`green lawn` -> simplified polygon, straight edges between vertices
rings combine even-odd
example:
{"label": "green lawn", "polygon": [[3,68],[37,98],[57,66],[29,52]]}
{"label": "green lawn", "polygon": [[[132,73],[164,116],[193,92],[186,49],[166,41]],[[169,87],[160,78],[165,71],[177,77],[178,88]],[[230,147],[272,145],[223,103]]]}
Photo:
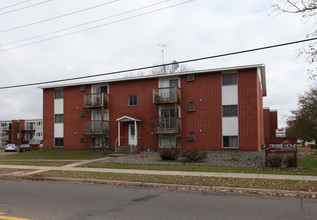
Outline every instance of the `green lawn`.
{"label": "green lawn", "polygon": [[114,152],[110,150],[105,151],[97,150],[69,150],[57,149],[53,149],[51,150],[41,150],[29,151],[21,153],[0,156],[0,160],[17,159],[22,159],[20,160],[29,159],[50,160],[84,160],[95,159],[105,157]]}
{"label": "green lawn", "polygon": [[252,169],[248,168],[228,167],[215,166],[205,165],[183,164],[177,165],[171,165],[149,164],[135,164],[113,163],[91,163],[83,165],[82,167],[97,168],[127,169],[150,170],[159,170],[178,171],[201,172],[215,172],[238,173],[250,173],[273,174],[301,175],[312,175],[317,176],[317,156],[307,156],[300,159],[299,162],[298,168],[290,168],[274,169],[270,168],[264,169]]}
{"label": "green lawn", "polygon": [[35,166],[52,166],[59,167],[73,163],[75,163],[75,161],[40,161],[36,160],[36,161],[29,160],[25,161],[7,160],[0,160],[0,165],[18,165]]}
{"label": "green lawn", "polygon": [[306,152],[316,153],[317,155],[317,149],[303,148],[301,145],[297,147],[298,152],[299,151]]}
{"label": "green lawn", "polygon": [[292,190],[295,191],[308,191],[317,192],[317,181],[306,181],[284,180],[254,179],[232,178],[203,177],[191,176],[170,176],[152,175],[130,174],[103,173],[95,172],[62,171],[53,170],[38,174],[33,175],[36,177],[55,177],[78,178],[89,179],[112,180],[125,181],[140,182],[153,183],[176,184],[185,185],[208,186],[237,187],[249,188],[270,189]]}

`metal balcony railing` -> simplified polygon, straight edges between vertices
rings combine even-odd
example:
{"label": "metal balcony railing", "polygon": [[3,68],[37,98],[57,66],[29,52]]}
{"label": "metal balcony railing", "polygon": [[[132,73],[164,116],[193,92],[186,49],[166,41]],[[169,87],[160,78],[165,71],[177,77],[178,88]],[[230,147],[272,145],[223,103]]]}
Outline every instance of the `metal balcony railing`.
{"label": "metal balcony railing", "polygon": [[12,131],[12,127],[10,126],[5,126],[7,127],[3,127],[2,130],[4,132],[11,132]]}
{"label": "metal balcony railing", "polygon": [[154,133],[160,134],[175,133],[180,133],[181,131],[181,119],[179,118],[154,118]]}
{"label": "metal balcony railing", "polygon": [[4,136],[6,137],[2,137],[1,140],[3,142],[9,142],[13,140],[11,139],[9,139],[11,138]]}
{"label": "metal balcony railing", "polygon": [[87,121],[85,122],[84,133],[86,135],[91,135],[95,134],[96,135],[109,134],[109,122],[107,121],[98,120],[95,120],[91,121]]}
{"label": "metal balcony railing", "polygon": [[108,108],[109,104],[109,96],[107,94],[103,93],[96,93],[94,94],[85,94],[84,99],[84,108],[98,108],[103,107]]}
{"label": "metal balcony railing", "polygon": [[165,88],[157,88],[153,89],[153,103],[156,104],[175,103],[180,103],[181,101],[181,92],[180,88],[176,87],[167,87]]}

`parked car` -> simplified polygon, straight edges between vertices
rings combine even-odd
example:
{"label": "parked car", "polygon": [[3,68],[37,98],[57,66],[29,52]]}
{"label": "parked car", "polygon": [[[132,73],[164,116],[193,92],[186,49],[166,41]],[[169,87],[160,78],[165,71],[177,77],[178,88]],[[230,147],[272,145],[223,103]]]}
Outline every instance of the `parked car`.
{"label": "parked car", "polygon": [[16,152],[17,150],[17,148],[15,144],[7,144],[5,148],[5,152],[13,152],[11,151]]}
{"label": "parked car", "polygon": [[31,149],[29,144],[22,144],[20,147],[19,152],[21,152],[30,151]]}

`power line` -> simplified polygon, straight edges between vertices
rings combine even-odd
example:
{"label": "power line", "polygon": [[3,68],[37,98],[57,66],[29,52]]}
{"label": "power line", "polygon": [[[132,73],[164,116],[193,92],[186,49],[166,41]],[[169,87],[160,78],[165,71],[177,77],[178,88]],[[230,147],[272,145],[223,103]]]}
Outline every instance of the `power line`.
{"label": "power line", "polygon": [[24,39],[0,45],[0,47],[2,47],[14,44],[19,43],[30,40],[42,37],[49,35],[58,33],[64,31],[72,29],[83,26],[94,23],[104,20],[120,16],[126,14],[138,11],[144,9],[154,6],[170,1],[171,0],[167,0],[145,6],[131,10],[120,13],[102,18],[84,23],[66,28],[43,34],[34,36],[29,38]]}
{"label": "power line", "polygon": [[52,1],[53,0],[47,0],[42,2],[41,2],[30,5],[20,8],[5,12],[1,13],[0,12],[0,16],[3,15],[11,13],[25,9],[36,6],[42,4]]}
{"label": "power line", "polygon": [[[97,74],[86,76],[77,77],[55,80],[39,82],[25,84],[6,86],[0,87],[0,90],[7,89],[18,88],[32,86],[47,84],[56,83],[61,82],[78,80],[83,79],[99,77],[104,76],[117,74],[129,72],[137,71],[154,68],[158,67],[162,67],[167,65],[171,65],[174,63],[167,63],[169,64],[156,65],[141,67],[134,68],[123,70],[116,71]],[[295,41],[267,46],[250,49],[238,51],[227,53],[215,55],[204,57],[186,60],[181,61],[177,62],[181,64],[184,63],[195,62],[203,60],[212,59],[222,57],[235,55],[239,54],[252,52],[262,50],[270,49],[285,46],[301,43],[311,41],[317,40],[317,36],[316,38],[313,38]]]}
{"label": "power line", "polygon": [[2,10],[12,7],[25,3],[30,1],[32,0],[26,0],[24,1],[10,5],[0,8],[0,10]]}
{"label": "power line", "polygon": [[[31,26],[45,22],[57,19],[68,16],[78,13],[93,9],[99,7],[113,3],[118,1],[120,0],[115,0],[111,1],[108,1],[108,2],[93,6],[76,11],[68,13],[54,17],[46,19],[31,23],[23,25],[8,29],[0,31],[0,33],[3,33],[11,31],[22,28]],[[50,1],[52,0],[48,0]]]}
{"label": "power line", "polygon": [[10,50],[28,46],[39,43],[55,39],[60,38],[71,35],[86,31],[101,27],[128,20],[138,17],[164,10],[170,8],[174,7],[191,2],[194,0],[189,0],[176,4],[172,5],[158,9],[147,12],[133,16],[128,17],[123,19],[115,20],[117,21],[110,22],[103,24],[94,26],[76,31],[65,34],[59,36],[51,37],[46,39],[40,40],[33,42],[5,49],[0,49],[0,52],[2,52]]}

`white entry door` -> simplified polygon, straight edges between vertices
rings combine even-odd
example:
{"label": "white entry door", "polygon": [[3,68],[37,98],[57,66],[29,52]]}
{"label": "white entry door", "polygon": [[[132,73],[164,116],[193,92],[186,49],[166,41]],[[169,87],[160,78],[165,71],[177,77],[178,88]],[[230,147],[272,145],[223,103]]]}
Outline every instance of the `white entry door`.
{"label": "white entry door", "polygon": [[129,145],[131,145],[136,146],[137,144],[137,139],[136,132],[135,128],[136,129],[134,124],[129,124],[129,128],[128,126],[129,132],[128,131],[129,136],[128,139],[129,137]]}

